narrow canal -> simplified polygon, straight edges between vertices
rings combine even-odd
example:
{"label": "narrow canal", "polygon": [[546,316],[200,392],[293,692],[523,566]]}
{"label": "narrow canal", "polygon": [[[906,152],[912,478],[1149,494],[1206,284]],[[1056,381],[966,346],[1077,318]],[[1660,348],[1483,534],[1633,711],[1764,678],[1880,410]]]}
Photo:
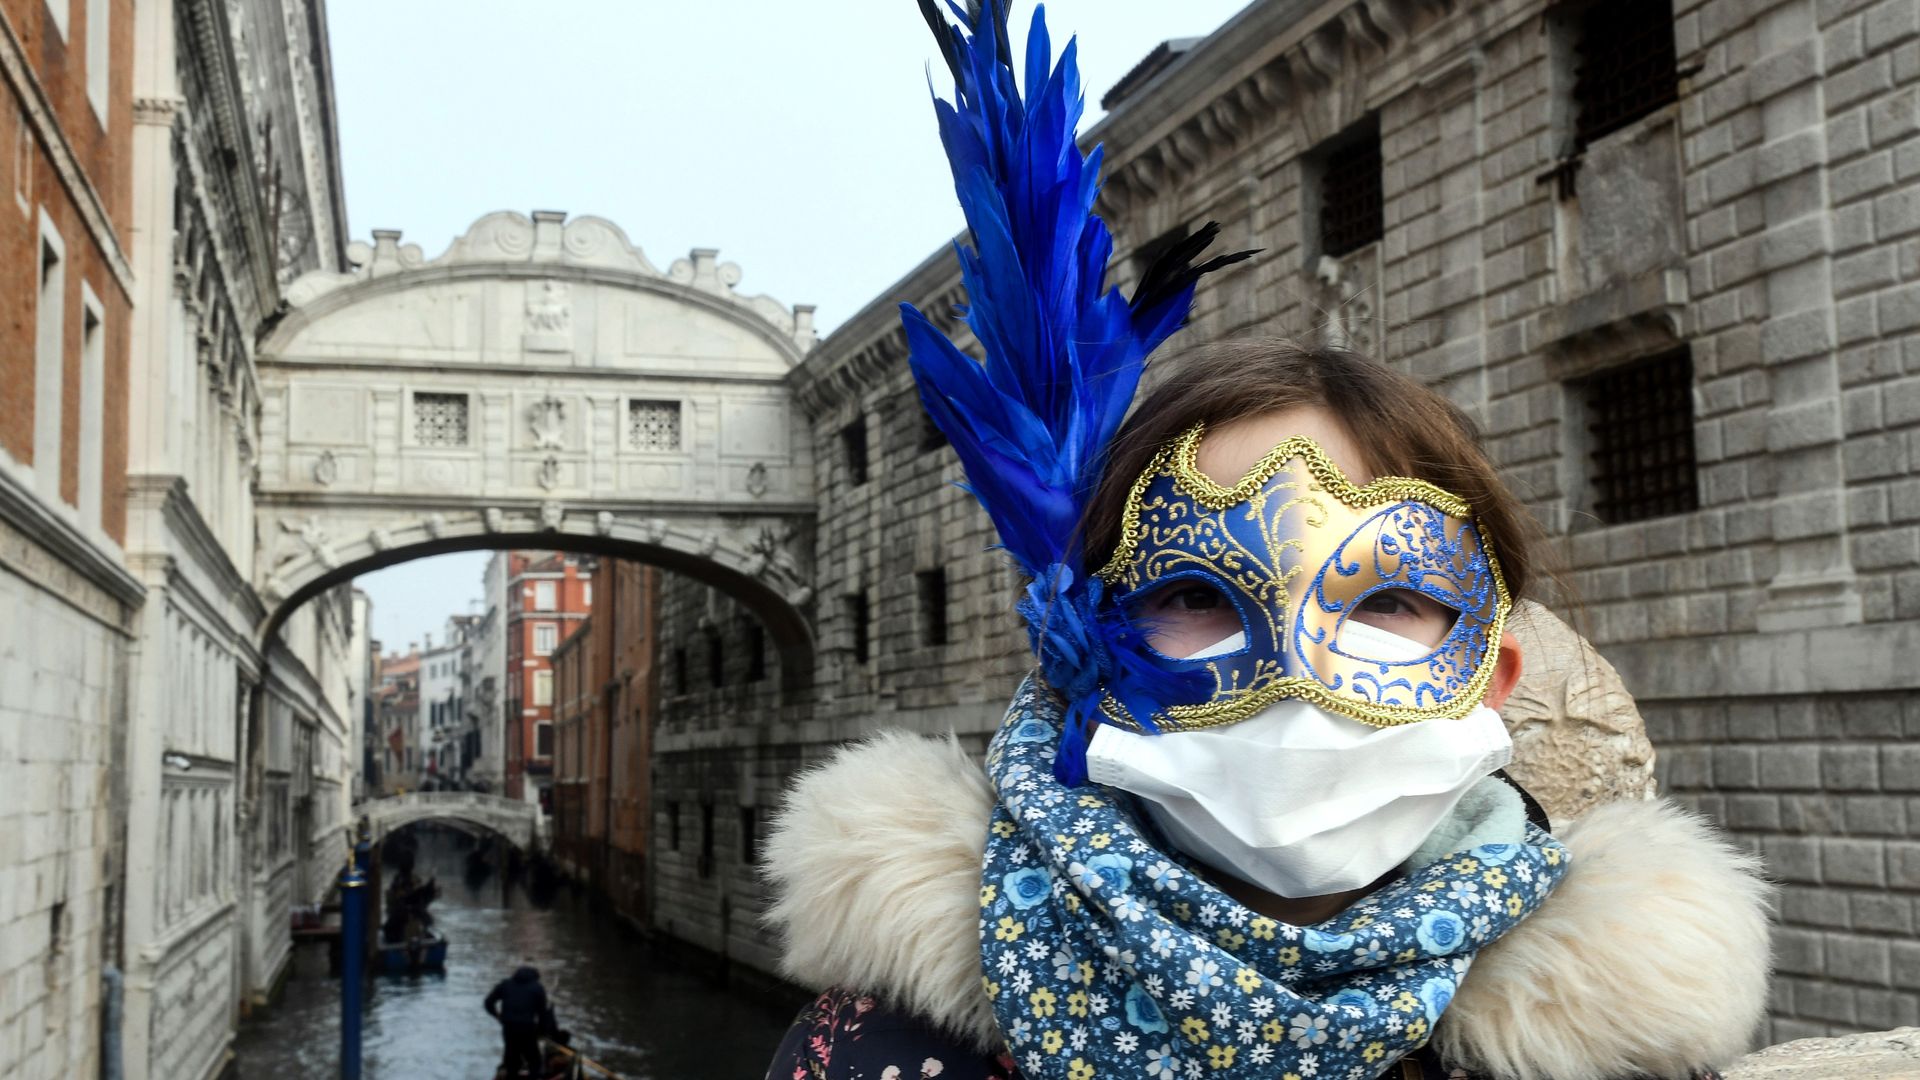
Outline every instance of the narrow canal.
{"label": "narrow canal", "polygon": [[[501,1059],[499,1027],[481,1008],[489,989],[523,963],[538,968],[561,1027],[571,1032],[575,1047],[627,1080],[758,1080],[800,1003],[727,988],[657,955],[642,936],[577,890],[564,886],[536,900],[522,882],[506,882],[497,871],[482,879],[467,876],[463,839],[455,834],[422,831],[415,874],[437,876],[442,892],[431,910],[450,947],[445,973],[379,977],[370,984],[364,1024],[365,1080],[490,1080]],[[328,976],[325,946],[299,946],[280,1001],[243,1025],[237,1042],[240,1080],[325,1080],[338,1075],[339,981]]]}

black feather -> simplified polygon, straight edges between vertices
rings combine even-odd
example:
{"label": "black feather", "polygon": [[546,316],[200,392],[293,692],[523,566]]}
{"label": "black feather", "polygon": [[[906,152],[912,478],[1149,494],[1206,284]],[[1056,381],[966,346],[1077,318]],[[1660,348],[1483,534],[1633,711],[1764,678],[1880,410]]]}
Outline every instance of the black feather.
{"label": "black feather", "polygon": [[961,76],[960,67],[961,61],[960,46],[955,37],[956,32],[940,9],[938,0],[918,0],[918,5],[941,50],[944,59],[957,83]]}
{"label": "black feather", "polygon": [[1250,249],[1219,256],[1198,265],[1193,263],[1217,237],[1220,230],[1219,222],[1209,222],[1184,238],[1169,245],[1155,257],[1146,269],[1129,302],[1129,307],[1136,312],[1150,311],[1175,298],[1194,285],[1201,276],[1245,260],[1259,253],[1260,249]]}

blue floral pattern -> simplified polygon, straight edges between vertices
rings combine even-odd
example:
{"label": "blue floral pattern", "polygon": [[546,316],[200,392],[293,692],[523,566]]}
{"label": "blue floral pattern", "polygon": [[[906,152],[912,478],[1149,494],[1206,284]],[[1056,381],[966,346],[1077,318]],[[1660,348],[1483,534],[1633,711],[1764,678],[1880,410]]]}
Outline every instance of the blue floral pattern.
{"label": "blue floral pattern", "polygon": [[1032,735],[1056,729],[1060,705],[1030,677],[1021,687],[987,756],[998,798],[987,844],[980,901],[983,980],[1016,1065],[1026,1077],[1068,1080],[1142,1076],[1154,1080],[1296,1076],[1302,1080],[1367,1080],[1426,1043],[1477,951],[1526,917],[1566,874],[1570,855],[1552,836],[1532,827],[1526,842],[1459,852],[1380,890],[1320,925],[1297,926],[1259,915],[1203,881],[1178,856],[1157,850],[1106,788],[1063,786],[1051,772],[1055,744]]}

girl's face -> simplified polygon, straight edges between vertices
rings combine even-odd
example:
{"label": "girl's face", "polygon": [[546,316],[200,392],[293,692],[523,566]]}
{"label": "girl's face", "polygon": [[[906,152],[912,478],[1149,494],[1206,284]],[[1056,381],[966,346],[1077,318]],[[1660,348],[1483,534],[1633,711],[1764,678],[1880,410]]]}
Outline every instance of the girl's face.
{"label": "girl's face", "polygon": [[[1231,487],[1270,450],[1291,436],[1304,436],[1317,442],[1354,484],[1363,486],[1375,478],[1344,425],[1322,406],[1294,406],[1211,428],[1201,443],[1197,460],[1201,471],[1218,484]],[[1148,643],[1161,654],[1176,658],[1192,657],[1242,630],[1241,620],[1229,600],[1215,587],[1189,579],[1175,581],[1141,599],[1133,614],[1149,625]],[[1428,597],[1410,590],[1394,589],[1373,593],[1349,618],[1427,646],[1438,646],[1452,627],[1458,613]]]}

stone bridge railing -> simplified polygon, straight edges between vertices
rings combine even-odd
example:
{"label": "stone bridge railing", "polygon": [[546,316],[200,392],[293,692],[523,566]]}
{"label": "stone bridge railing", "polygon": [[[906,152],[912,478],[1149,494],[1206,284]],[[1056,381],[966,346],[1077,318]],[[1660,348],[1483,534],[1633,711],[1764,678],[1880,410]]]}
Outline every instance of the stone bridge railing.
{"label": "stone bridge railing", "polygon": [[520,800],[474,792],[417,792],[368,800],[357,809],[367,819],[375,842],[394,830],[416,822],[437,820],[465,823],[497,834],[524,851],[543,850],[547,841],[545,822],[537,806]]}

